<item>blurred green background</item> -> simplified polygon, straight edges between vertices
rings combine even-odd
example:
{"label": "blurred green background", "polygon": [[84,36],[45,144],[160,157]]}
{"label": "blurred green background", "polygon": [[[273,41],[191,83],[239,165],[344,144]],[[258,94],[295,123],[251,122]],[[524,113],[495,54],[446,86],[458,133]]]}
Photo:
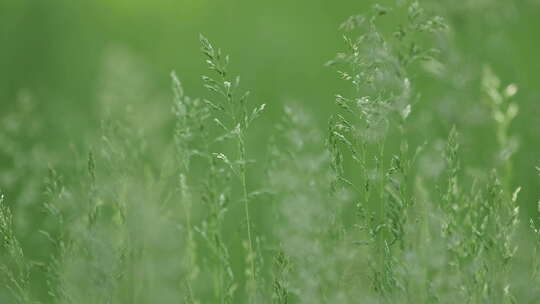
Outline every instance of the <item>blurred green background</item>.
{"label": "blurred green background", "polygon": [[[129,113],[145,133],[151,153],[149,159],[158,159],[172,143],[174,118],[171,113],[172,97],[169,73],[175,69],[189,96],[207,96],[200,76],[208,73],[199,45],[198,34],[202,33],[232,57],[229,71],[242,77],[242,87],[251,91],[253,104],[267,103],[269,109],[256,125],[249,144],[251,157],[264,161],[270,131],[279,119],[284,105],[297,104],[314,116],[314,128],[326,129],[329,116],[338,109],[333,101],[336,93],[346,94],[349,88],[325,62],[345,47],[338,26],[349,16],[364,12],[376,1],[284,0],[264,1],[242,0],[155,0],[151,1],[105,0],[0,0],[0,151],[0,187],[7,195],[12,205],[23,246],[31,244],[30,252],[46,241],[35,234],[33,228],[42,211],[33,209],[31,203],[39,199],[48,167],[83,167],[88,150],[100,135],[100,125],[107,113]],[[443,16],[450,26],[448,37],[438,41],[446,74],[441,78],[418,70],[414,76],[416,88],[421,94],[419,103],[414,106],[410,131],[411,145],[419,145],[426,141],[444,141],[454,124],[461,134],[464,167],[471,176],[486,174],[485,168],[497,167],[494,125],[481,98],[480,80],[484,66],[490,66],[504,85],[516,83],[520,90],[514,99],[521,109],[510,131],[519,147],[514,157],[514,185],[524,187],[520,196],[524,218],[535,215],[540,192],[539,182],[535,167],[540,165],[540,61],[538,57],[540,50],[540,0],[484,0],[438,1],[425,1],[429,9]],[[250,172],[254,184],[264,183],[260,172]],[[320,148],[324,149],[325,139],[321,138]]]}
{"label": "blurred green background", "polygon": [[[0,5],[0,117],[13,111],[21,98],[30,98],[36,115],[31,120],[41,120],[39,137],[28,140],[31,147],[36,141],[60,160],[68,144],[80,145],[97,133],[102,114],[112,107],[133,106],[132,110],[141,114],[141,127],[154,131],[153,137],[165,141],[170,140],[171,129],[169,73],[175,69],[191,96],[205,96],[199,76],[207,72],[199,49],[198,34],[202,32],[232,57],[231,71],[242,76],[243,87],[252,91],[256,103],[268,103],[269,112],[257,132],[264,133],[265,124],[272,125],[284,104],[293,103],[304,105],[314,115],[319,126],[324,129],[330,112],[334,108],[333,95],[347,89],[332,70],[322,65],[344,46],[337,26],[349,15],[360,13],[372,5],[372,1],[285,0],[265,1],[231,0],[80,1],[58,0],[1,0]],[[483,0],[441,3],[432,0],[430,8],[445,17],[450,25],[449,65],[454,77],[463,81],[461,86],[420,76],[419,83],[424,84],[421,101],[413,113],[427,119],[433,128],[418,130],[419,143],[425,136],[445,138],[450,125],[457,124],[464,134],[466,157],[480,168],[491,161],[494,142],[492,128],[481,109],[479,79],[482,65],[490,65],[504,84],[517,83],[520,89],[516,101],[520,107],[520,113],[511,130],[521,144],[515,159],[516,184],[523,185],[528,204],[525,209],[532,210],[534,198],[540,197],[534,174],[534,167],[540,160],[540,112],[538,82],[540,40],[538,38],[540,2],[535,0],[509,1]],[[4,156],[0,163],[4,168],[9,161]],[[18,121],[27,125],[31,121]]]}

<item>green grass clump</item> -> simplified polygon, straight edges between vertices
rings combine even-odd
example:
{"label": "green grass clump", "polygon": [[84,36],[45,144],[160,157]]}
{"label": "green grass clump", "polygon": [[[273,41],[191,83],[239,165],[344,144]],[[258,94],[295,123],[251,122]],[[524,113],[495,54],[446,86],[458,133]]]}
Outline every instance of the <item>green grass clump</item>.
{"label": "green grass clump", "polygon": [[[43,147],[25,148],[14,139],[17,134],[39,137],[20,126],[0,130],[1,153],[10,159],[12,176],[28,177],[28,187],[16,181],[1,186],[17,200],[0,191],[0,303],[474,303],[538,303],[540,299],[540,230],[537,216],[524,221],[522,188],[516,184],[514,156],[519,147],[511,124],[519,119],[515,83],[504,86],[491,68],[477,64],[476,99],[486,118],[483,122],[492,130],[492,160],[471,164],[465,153],[476,153],[467,146],[471,136],[458,120],[445,123],[442,135],[431,132],[429,104],[445,103],[423,97],[431,86],[440,86],[443,94],[455,94],[443,89],[453,73],[445,60],[453,57],[451,26],[416,1],[398,1],[393,5],[375,5],[367,13],[350,17],[341,25],[346,50],[327,63],[346,84],[335,97],[335,108],[327,116],[327,128],[320,128],[313,110],[295,103],[267,111],[265,103],[250,104],[250,93],[240,88],[240,77],[230,74],[230,58],[201,34],[199,44],[210,75],[201,77],[209,96],[202,98],[189,98],[177,73],[171,73],[173,108],[165,123],[170,131],[164,141],[155,135],[140,104],[121,106],[104,103],[100,132],[62,151],[68,156],[56,158]],[[12,116],[28,114],[28,100]],[[6,116],[2,125],[11,125],[13,117]]]}

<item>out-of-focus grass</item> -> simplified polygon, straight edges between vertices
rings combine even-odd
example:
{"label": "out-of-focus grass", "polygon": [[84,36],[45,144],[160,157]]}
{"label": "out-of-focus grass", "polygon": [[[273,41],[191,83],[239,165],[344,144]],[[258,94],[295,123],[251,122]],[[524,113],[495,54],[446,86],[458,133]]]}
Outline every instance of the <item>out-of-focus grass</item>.
{"label": "out-of-focus grass", "polygon": [[[413,1],[382,2],[389,10],[373,9],[373,3],[313,1],[122,1],[5,1],[0,4],[0,188],[2,195],[2,241],[0,258],[3,274],[0,301],[76,303],[219,303],[318,303],[348,303],[361,296],[371,302],[449,303],[458,298],[477,303],[498,301],[537,302],[538,262],[530,257],[538,251],[528,225],[530,217],[537,228],[539,189],[537,176],[540,117],[536,51],[539,42],[533,39],[540,5],[535,1],[465,1],[459,5],[422,1],[426,13],[441,15],[448,26],[440,35],[409,32],[402,44],[396,43],[395,28],[408,22]],[[373,86],[349,85],[324,64],[337,50],[346,49],[337,26],[351,14],[378,11],[376,29],[390,45],[379,44],[372,36],[348,62],[353,69],[341,78],[376,79]],[[208,75],[197,38],[201,32],[231,55],[230,76],[216,75],[217,84],[205,79],[210,91],[226,91],[234,86],[236,75],[241,75],[242,87],[251,91],[245,114],[237,96],[219,98],[206,91],[199,75]],[[396,53],[408,49],[409,41],[438,50],[431,59],[403,65]],[[183,88],[171,105],[170,70],[175,70]],[[338,93],[359,109],[349,112],[333,102]],[[248,130],[245,121],[260,104],[268,105]],[[398,101],[386,107],[365,100],[375,101]],[[515,222],[518,204],[522,223]],[[373,61],[381,73],[370,71]],[[197,116],[188,109],[202,110]],[[399,76],[388,76],[396,68]]]}

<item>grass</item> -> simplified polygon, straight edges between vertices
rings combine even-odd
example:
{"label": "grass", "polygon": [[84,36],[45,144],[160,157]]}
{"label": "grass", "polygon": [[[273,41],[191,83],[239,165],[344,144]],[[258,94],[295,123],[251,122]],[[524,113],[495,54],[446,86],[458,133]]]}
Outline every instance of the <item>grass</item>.
{"label": "grass", "polygon": [[[417,138],[416,130],[431,127],[422,120],[422,103],[437,102],[423,98],[427,74],[433,87],[450,80],[452,71],[445,60],[457,55],[452,46],[451,26],[415,1],[402,1],[390,6],[376,5],[365,14],[352,16],[342,24],[345,50],[327,63],[347,85],[335,95],[335,112],[328,115],[327,130],[318,128],[313,110],[293,104],[277,109],[278,119],[267,120],[265,103],[252,103],[240,85],[240,78],[230,74],[230,58],[201,34],[201,50],[211,76],[201,77],[208,96],[189,98],[177,73],[171,73],[173,104],[168,120],[175,126],[165,142],[153,139],[132,110],[109,109],[104,113],[99,136],[80,147],[73,146],[61,163],[42,165],[50,155],[40,149],[27,149],[14,138],[34,134],[21,126],[0,129],[2,152],[16,164],[26,161],[31,165],[14,165],[8,168],[13,176],[27,177],[27,184],[37,192],[25,207],[10,201],[10,196],[0,192],[0,303],[464,303],[536,303],[540,300],[539,219],[521,214],[521,187],[516,185],[513,161],[518,147],[511,124],[518,119],[517,84],[504,85],[491,68],[479,65],[478,103],[489,116],[485,123],[493,130],[494,161],[469,165],[463,155],[465,129],[457,125],[446,128],[447,138]],[[25,116],[31,109],[24,98],[13,117]],[[265,147],[256,146],[254,138],[264,136]],[[15,185],[3,186],[5,193],[16,193]],[[2,125],[9,126],[13,118],[6,116]]]}

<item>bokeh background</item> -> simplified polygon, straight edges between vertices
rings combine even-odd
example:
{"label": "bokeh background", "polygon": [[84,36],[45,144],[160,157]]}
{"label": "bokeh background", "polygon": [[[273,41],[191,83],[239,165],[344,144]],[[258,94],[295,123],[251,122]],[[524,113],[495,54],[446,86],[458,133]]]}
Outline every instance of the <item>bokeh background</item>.
{"label": "bokeh background", "polygon": [[[73,155],[84,155],[100,135],[101,121],[107,113],[128,112],[146,134],[151,159],[157,159],[172,142],[174,118],[171,114],[172,97],[170,71],[176,71],[189,96],[206,96],[200,76],[208,73],[201,54],[198,37],[201,32],[231,56],[230,72],[241,75],[243,87],[251,91],[253,104],[267,103],[269,109],[255,127],[250,140],[252,158],[264,161],[268,133],[278,120],[285,104],[299,105],[313,116],[314,128],[326,128],[330,113],[335,112],[334,95],[349,90],[333,70],[323,65],[344,47],[338,25],[350,15],[361,13],[373,5],[374,1],[284,0],[263,1],[243,0],[92,0],[0,0],[0,121],[0,186],[9,198],[14,210],[27,210],[15,213],[23,244],[31,244],[30,252],[43,241],[32,232],[34,219],[40,218],[40,211],[32,210],[31,203],[39,198],[42,190],[41,184],[49,166],[68,167],[82,163]],[[416,79],[421,98],[413,109],[412,144],[420,145],[427,139],[444,141],[454,124],[462,135],[463,162],[471,176],[486,174],[484,168],[496,167],[496,143],[493,123],[489,116],[489,109],[482,103],[480,82],[483,68],[488,65],[505,85],[515,82],[519,90],[514,100],[521,109],[510,130],[517,147],[514,157],[513,186],[522,186],[521,200],[524,220],[536,214],[536,204],[540,196],[539,181],[535,167],[540,165],[540,50],[540,0],[465,0],[461,1],[425,1],[429,9],[443,16],[449,25],[448,37],[437,42],[444,53],[440,61],[448,65],[442,78],[418,71]],[[439,165],[427,161],[424,165],[428,171]],[[260,183],[258,172],[251,172],[251,177]]]}
{"label": "bokeh background", "polygon": [[[191,0],[174,0],[136,1],[1,0],[0,5],[0,116],[5,116],[13,110],[21,99],[30,99],[36,117],[17,123],[30,124],[36,119],[42,123],[39,142],[60,159],[69,144],[80,144],[97,133],[102,115],[110,107],[133,106],[132,110],[141,114],[141,127],[155,131],[154,136],[170,140],[170,71],[175,70],[191,96],[204,96],[200,75],[207,73],[199,48],[198,35],[202,32],[232,57],[231,71],[242,76],[243,86],[252,91],[256,103],[267,103],[269,111],[264,123],[272,125],[284,104],[295,103],[305,106],[314,115],[319,126],[325,128],[330,110],[334,109],[333,95],[346,89],[332,69],[324,67],[324,63],[343,47],[339,25],[347,16],[364,11],[375,1],[278,0],[274,1],[231,0],[227,1]],[[540,197],[533,170],[540,160],[540,111],[538,81],[540,40],[538,38],[540,1],[532,0],[513,1],[469,0],[457,3],[433,1],[431,9],[445,17],[450,26],[455,69],[453,77],[461,78],[464,84],[451,90],[443,90],[428,79],[417,113],[424,113],[431,124],[430,130],[444,139],[450,126],[456,123],[470,140],[464,148],[472,163],[483,164],[491,159],[492,127],[481,113],[479,77],[482,65],[490,65],[504,84],[515,83],[520,87],[517,99],[521,111],[510,132],[519,140],[520,147],[515,158],[516,184],[524,186],[523,194],[531,202],[534,197]],[[8,160],[0,158],[0,163],[4,168]],[[532,202],[524,209],[535,209]]]}

